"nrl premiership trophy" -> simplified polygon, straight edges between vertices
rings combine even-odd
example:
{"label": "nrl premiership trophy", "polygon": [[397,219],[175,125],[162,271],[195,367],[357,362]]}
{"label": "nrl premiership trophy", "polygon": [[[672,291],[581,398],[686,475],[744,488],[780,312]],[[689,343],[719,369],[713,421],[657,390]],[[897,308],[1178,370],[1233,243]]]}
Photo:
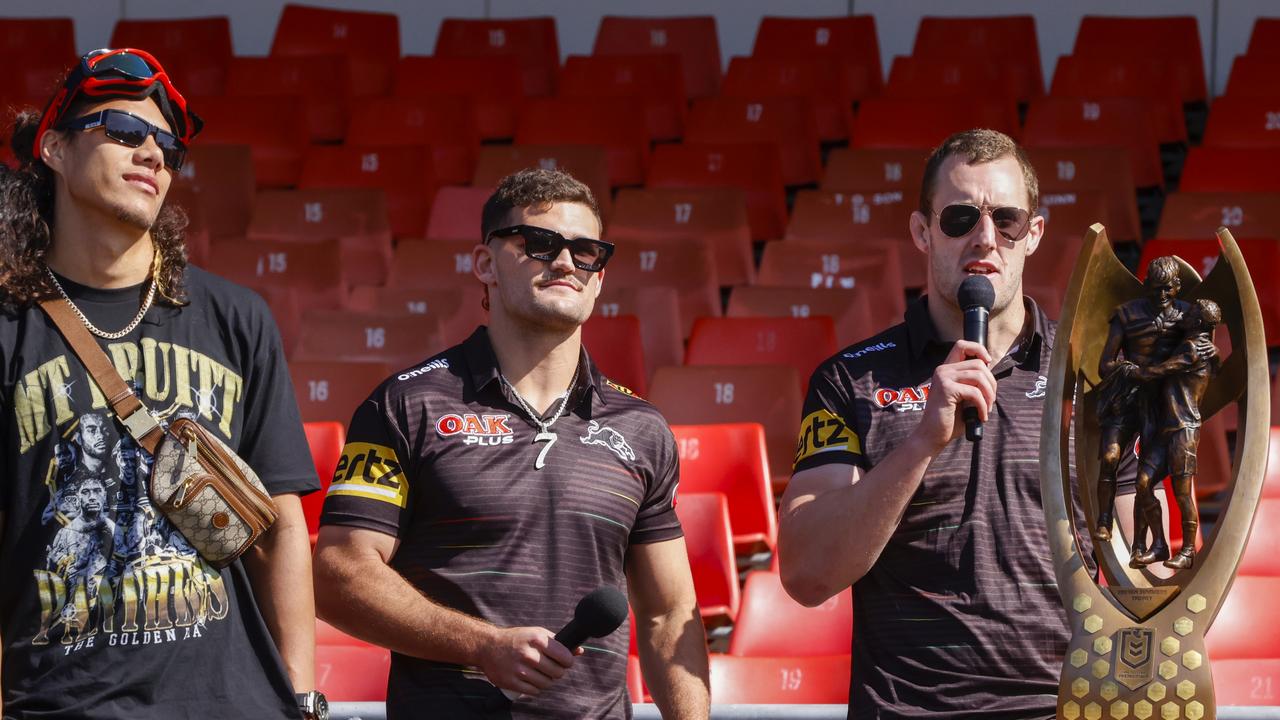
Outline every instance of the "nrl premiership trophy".
{"label": "nrl premiership trophy", "polygon": [[[1258,299],[1238,246],[1227,229],[1218,229],[1219,257],[1205,278],[1174,255],[1154,259],[1141,283],[1115,257],[1102,225],[1091,226],[1072,276],[1053,353],[1042,427],[1041,460],[1043,501],[1059,587],[1071,631],[1058,694],[1058,718],[1215,719],[1216,704],[1204,638],[1229,589],[1245,547],[1264,477],[1270,412],[1267,356]],[[1231,403],[1239,401],[1238,432],[1228,499],[1214,529],[1197,549],[1199,522],[1194,490],[1201,422]],[[1138,471],[1130,537],[1124,537],[1114,503],[1117,468],[1136,444]],[[1154,495],[1166,476],[1170,478],[1183,533],[1180,547],[1171,547],[1164,536],[1164,510]],[[1093,547],[1098,571],[1096,580],[1082,557],[1082,542]]]}

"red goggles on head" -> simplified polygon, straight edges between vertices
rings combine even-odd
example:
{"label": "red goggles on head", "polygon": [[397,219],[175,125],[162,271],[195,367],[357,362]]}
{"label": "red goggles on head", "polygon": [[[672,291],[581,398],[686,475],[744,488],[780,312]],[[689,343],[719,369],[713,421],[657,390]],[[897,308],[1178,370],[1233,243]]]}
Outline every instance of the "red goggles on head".
{"label": "red goggles on head", "polygon": [[77,67],[71,71],[63,85],[47,105],[36,133],[32,155],[38,159],[42,137],[49,129],[57,129],[66,120],[65,113],[80,96],[108,98],[123,97],[146,97],[158,83],[156,91],[163,93],[160,102],[167,118],[173,123],[176,136],[186,144],[202,129],[202,120],[188,109],[185,99],[173,85],[169,77],[157,60],[147,52],[130,48],[96,50],[82,56]]}

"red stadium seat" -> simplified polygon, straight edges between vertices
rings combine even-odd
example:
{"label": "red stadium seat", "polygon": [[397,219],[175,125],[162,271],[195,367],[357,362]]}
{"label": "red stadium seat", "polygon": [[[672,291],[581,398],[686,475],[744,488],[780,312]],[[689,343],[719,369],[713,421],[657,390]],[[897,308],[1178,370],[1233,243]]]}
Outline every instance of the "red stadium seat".
{"label": "red stadium seat", "polygon": [[683,529],[699,609],[704,619],[713,623],[732,622],[737,615],[740,599],[727,499],[720,493],[678,493],[675,508]]}
{"label": "red stadium seat", "polygon": [[227,74],[233,51],[230,24],[227,16],[194,18],[169,18],[158,20],[121,19],[116,22],[109,45],[114,48],[130,47],[144,49],[156,57],[162,64],[175,85],[185,96],[220,95],[226,91]]}
{"label": "red stadium seat", "polygon": [[356,409],[391,372],[391,368],[383,362],[349,362],[325,360],[312,362],[297,360],[289,362],[290,373],[303,420],[307,422],[338,422],[344,425],[349,422]]}
{"label": "red stadium seat", "polygon": [[1223,97],[1214,101],[1202,141],[1205,147],[1239,148],[1280,148],[1280,95],[1267,98],[1241,97]]}
{"label": "red stadium seat", "polygon": [[1272,706],[1280,704],[1280,658],[1252,659],[1220,659],[1211,657],[1211,669],[1213,677],[1215,699],[1219,706]]}
{"label": "red stadium seat", "polygon": [[661,144],[654,151],[647,183],[647,187],[739,187],[746,193],[748,216],[753,240],[774,239],[782,236],[787,218],[785,191],[778,153],[773,146],[766,144],[753,145],[722,143],[687,143],[679,145]]}
{"label": "red stadium seat", "polygon": [[1233,99],[1246,97],[1273,98],[1280,94],[1280,90],[1276,86],[1274,81],[1280,70],[1280,56],[1269,57],[1265,56],[1239,55],[1234,58],[1224,97]]}
{"label": "red stadium seat", "polygon": [[856,148],[916,148],[933,149],[953,133],[977,127],[986,127],[1001,131],[1015,137],[1019,136],[1016,105],[1010,101],[981,97],[977,99],[909,99],[872,98],[861,103],[850,132],[850,146]]}
{"label": "red stadium seat", "polygon": [[418,145],[431,147],[435,177],[443,184],[467,184],[472,179],[479,145],[479,136],[472,107],[465,98],[444,97],[430,98],[401,98],[366,98],[352,107],[346,141],[351,144],[389,146]]}
{"label": "red stadium seat", "polygon": [[916,34],[912,55],[921,58],[960,58],[976,56],[989,58],[999,63],[1018,102],[1026,102],[1043,94],[1043,80],[1035,19],[1031,14],[988,17],[922,17]]}
{"label": "red stadium seat", "polygon": [[[503,146],[487,145],[481,149],[473,177],[469,181],[472,185],[492,190],[505,176],[522,169],[536,167],[548,169],[561,169],[572,175],[591,189],[604,218],[610,217],[611,201],[609,166],[609,158],[604,148],[584,145],[530,145]],[[478,229],[479,217],[478,213],[475,217]]]}
{"label": "red stadium seat", "polygon": [[806,387],[808,378],[820,363],[835,353],[837,349],[833,320],[827,317],[791,318],[713,318],[701,317],[695,321],[686,356],[686,365],[737,365],[784,364],[793,366],[802,380],[802,393]]}
{"label": "red stadium seat", "polygon": [[891,239],[902,243],[908,232],[910,218],[918,203],[918,191],[894,190],[879,192],[856,192],[846,193],[815,190],[802,190],[796,194],[792,216],[787,228],[785,240],[843,240],[850,242],[879,239]]}
{"label": "red stadium seat", "polygon": [[601,296],[596,300],[593,315],[608,318],[630,315],[639,318],[645,359],[649,376],[658,368],[669,365],[680,365],[683,361],[685,335],[680,312],[678,291],[674,288],[657,286],[619,287],[610,281],[605,283]]}
{"label": "red stadium seat", "polygon": [[191,107],[204,119],[205,125],[196,145],[248,145],[251,149],[255,182],[258,188],[280,188],[296,186],[308,138],[305,111],[294,96],[230,96],[189,98]]}
{"label": "red stadium seat", "polygon": [[847,85],[841,65],[833,59],[819,58],[788,58],[734,57],[730,63],[721,93],[725,97],[738,97],[750,100],[758,98],[788,97],[804,99],[812,110],[818,139],[824,142],[847,141],[849,126],[852,120],[852,98],[847,92]]}
{"label": "red stadium seat", "polygon": [[403,240],[395,245],[386,286],[393,288],[439,289],[446,288],[471,288],[480,284],[473,272],[472,251],[478,239],[455,241],[427,241]]}
{"label": "red stadium seat", "polygon": [[1269,58],[1280,57],[1280,18],[1259,17],[1255,19],[1246,52],[1246,56]]}
{"label": "red stadium seat", "polygon": [[405,368],[445,349],[440,339],[439,324],[435,318],[419,315],[368,313],[353,311],[310,310],[303,313],[298,345],[294,355],[295,359],[305,361],[339,361],[382,362],[394,368]]}
{"label": "red stadium seat", "polygon": [[[69,18],[24,18],[0,17],[0,48],[8,57],[21,58],[21,62],[0,78],[0,99],[6,108],[28,106],[40,110],[59,87],[59,81],[77,60],[73,21]],[[0,144],[0,159],[9,162],[12,158],[8,141]]]}
{"label": "red stadium seat", "polygon": [[849,655],[818,657],[739,657],[728,655],[712,654],[710,658],[711,692],[717,703],[740,704],[842,704],[848,703],[851,660]]}
{"label": "red stadium seat", "polygon": [[[1280,577],[1258,577],[1239,575],[1235,580],[1222,607],[1206,635],[1206,647],[1211,661],[1230,659],[1261,659],[1274,658],[1280,645],[1280,624],[1272,622],[1259,622],[1259,618],[1273,618],[1276,599],[1280,590]],[[1208,617],[1201,622],[1208,623]]]}
{"label": "red stadium seat", "polygon": [[705,239],[651,239],[633,238],[618,244],[606,270],[607,278],[606,286],[612,285],[621,288],[669,287],[676,288],[685,337],[691,331],[694,318],[706,316],[715,317],[720,315],[721,305],[719,290],[711,248]]}
{"label": "red stadium seat", "polygon": [[751,57],[764,58],[806,58],[834,60],[841,65],[848,97],[856,102],[878,94],[882,84],[881,60],[874,15],[857,15],[853,16],[802,18],[765,16],[760,20]]}
{"label": "red stadium seat", "polygon": [[635,655],[628,655],[627,670],[627,686],[629,698],[632,703],[641,703],[649,701],[646,697],[642,671],[639,658]]}
{"label": "red stadium seat", "polygon": [[694,425],[747,422],[760,423],[765,429],[771,475],[776,492],[790,475],[801,408],[800,379],[791,366],[700,366],[696,367],[662,367],[655,372],[649,398],[669,423]]}
{"label": "red stadium seat", "polygon": [[1207,95],[1199,30],[1195,16],[1122,17],[1086,15],[1082,18],[1073,49],[1075,55],[1097,55],[1114,58],[1123,57],[1137,57],[1157,59],[1173,68],[1175,84],[1184,102],[1204,101]]}
{"label": "red stadium seat", "polygon": [[436,318],[439,322],[442,344],[449,346],[463,342],[479,325],[487,323],[487,313],[480,304],[483,296],[482,285],[477,281],[466,286],[458,287],[445,287],[434,289],[360,286],[352,289],[347,305],[349,310],[387,314],[422,315]]}
{"label": "red stadium seat", "polygon": [[1175,192],[1166,196],[1156,237],[1171,239],[1210,239],[1219,227],[1226,227],[1239,237],[1269,237],[1280,238],[1280,193],[1212,192]]}
{"label": "red stadium seat", "polygon": [[1046,218],[1045,232],[1034,254],[1026,258],[1023,275],[1024,284],[1040,288],[1051,288],[1052,296],[1065,298],[1068,283],[1089,228],[1092,224],[1104,221],[1106,216],[1106,205],[1101,193],[1087,191],[1066,193],[1042,193],[1039,213]]}
{"label": "red stadium seat", "polygon": [[391,254],[391,232],[387,216],[386,198],[381,190],[374,188],[324,188],[303,190],[268,190],[259,192],[255,197],[248,233],[251,239],[302,241],[330,238],[339,239],[347,281],[352,284],[381,284],[386,280]]}
{"label": "red stadium seat", "polygon": [[748,575],[743,590],[738,622],[730,639],[729,655],[749,657],[769,657],[800,656],[809,657],[836,656],[851,653],[853,628],[852,588],[847,588],[817,607],[809,608],[798,603],[787,594],[777,572],[754,571]]}
{"label": "red stadium seat", "polygon": [[482,241],[480,225],[483,206],[493,191],[489,186],[474,187],[445,186],[436,191],[429,215],[425,239],[454,241],[467,240],[474,242]]}
{"label": "red stadium seat", "polygon": [[251,149],[246,145],[210,145],[195,143],[189,150],[181,171],[174,176],[171,192],[183,187],[192,192],[197,202],[205,227],[212,237],[243,237],[247,231],[252,209],[255,187]]}
{"label": "red stadium seat", "polygon": [[325,495],[330,484],[345,441],[345,424],[334,421],[304,422],[304,428],[308,444],[320,483],[319,490],[302,497],[301,501],[306,519],[309,533],[314,537],[319,530],[319,521]]}
{"label": "red stadium seat", "polygon": [[1145,57],[1124,58],[1106,54],[1089,54],[1084,56],[1069,55],[1060,57],[1054,72],[1051,94],[1058,97],[1084,99],[1115,98],[1134,98],[1140,100],[1151,109],[1157,141],[1161,143],[1187,143],[1187,129],[1182,107],[1182,101],[1171,66],[1157,58]]}
{"label": "red stadium seat", "polygon": [[369,644],[337,629],[324,621],[317,618],[315,624],[315,641],[317,646],[369,646]]}
{"label": "red stadium seat", "polygon": [[658,17],[636,17],[604,16],[601,21],[595,40],[592,55],[677,54],[683,64],[685,89],[691,99],[717,95],[721,80],[721,60],[715,18],[710,16]]}
{"label": "red stadium seat", "polygon": [[681,493],[724,493],[728,503],[734,545],[739,554],[748,554],[761,550],[774,550],[777,537],[777,522],[763,427],[755,423],[706,425],[676,425],[671,428],[679,446]]}
{"label": "red stadium seat", "polygon": [[984,56],[953,57],[897,56],[893,62],[884,92],[884,97],[904,99],[924,99],[984,97],[1015,102],[1019,97],[1012,78],[1005,74],[1004,67],[990,57]]}
{"label": "red stadium seat", "polygon": [[1280,174],[1274,171],[1280,164],[1280,148],[1251,149],[1237,148],[1193,147],[1188,152],[1179,187],[1180,191],[1245,191],[1280,192]]}
{"label": "red stadium seat", "polygon": [[1051,148],[1029,148],[1026,152],[1036,172],[1042,195],[1054,194],[1100,192],[1105,199],[1106,215],[1103,220],[1112,241],[1122,240],[1139,241],[1142,237],[1131,166],[1123,160],[1123,149],[1108,147],[1055,147]]}
{"label": "red stadium seat", "polygon": [[348,144],[344,146],[312,146],[307,150],[299,183],[300,189],[323,188],[376,188],[382,191],[386,199],[387,220],[395,237],[421,237],[427,225],[427,211],[435,191],[431,157],[426,147],[361,146]]}
{"label": "red stadium seat", "polygon": [[524,94],[528,96],[546,96],[554,94],[557,70],[560,62],[555,20],[551,17],[480,19],[447,18],[441,23],[433,55],[440,57],[484,57],[491,56],[510,57],[517,61],[522,71]]}
{"label": "red stadium seat", "polygon": [[816,183],[822,172],[816,121],[807,99],[796,97],[771,98],[756,96],[751,98],[737,97],[716,97],[695,101],[686,124],[686,138],[689,142],[726,143],[768,143],[776,146],[780,155],[782,177],[785,185],[804,185]]}
{"label": "red stadium seat", "polygon": [[346,300],[347,290],[346,269],[342,260],[339,241],[335,240],[222,240],[215,243],[205,265],[208,270],[237,283],[252,286],[272,286],[291,289],[298,293],[299,301],[308,307],[335,309],[342,307]]}
{"label": "red stadium seat", "polygon": [[390,664],[390,651],[384,648],[372,646],[318,645],[316,649],[316,688],[332,702],[385,702]]}
{"label": "red stadium seat", "polygon": [[693,237],[705,238],[713,249],[718,282],[723,285],[749,284],[754,281],[755,271],[745,193],[740,188],[724,188],[652,189],[624,189],[618,193],[606,237],[617,242],[625,242],[632,238],[650,239],[661,238],[679,239]]}
{"label": "red stadium seat", "polygon": [[650,140],[675,140],[682,137],[687,103],[681,63],[677,56],[669,54],[654,55],[617,55],[569,56],[560,75],[559,92],[562,97],[591,99],[618,102],[639,103],[643,106],[646,127]]}
{"label": "red stadium seat", "polygon": [[582,342],[591,358],[605,376],[642,396],[646,395],[648,390],[648,375],[645,363],[640,319],[633,315],[622,315],[611,317],[592,316],[584,325],[582,331]]}
{"label": "red stadium seat", "polygon": [[390,91],[393,69],[400,55],[400,32],[397,14],[329,9],[286,3],[276,29],[270,56],[285,56],[341,55],[349,60],[353,81],[351,89],[354,95],[383,95]]}
{"label": "red stadium seat", "polygon": [[[1280,498],[1264,498],[1259,502],[1246,548],[1237,572],[1241,575],[1280,577]],[[1280,648],[1276,652],[1280,656]]]}
{"label": "red stadium seat", "polygon": [[607,154],[610,186],[643,184],[648,158],[649,135],[643,114],[637,114],[632,107],[619,103],[605,103],[592,99],[566,98],[543,98],[529,100],[523,103],[518,114],[515,141],[519,144],[579,144],[604,146]]}
{"label": "red stadium seat", "polygon": [[1151,111],[1141,100],[1116,98],[1080,100],[1071,98],[1045,97],[1032,101],[1028,113],[1022,141],[1029,147],[1069,147],[1104,145],[1123,147],[1128,153],[1134,180],[1138,187],[1163,187],[1163,170]]}
{"label": "red stadium seat", "polygon": [[871,336],[888,325],[875,325],[877,318],[893,324],[894,318],[873,314],[870,289],[859,287],[848,290],[843,289],[742,286],[733,288],[729,298],[726,317],[783,317],[800,318],[825,316],[832,318],[835,325],[837,344],[842,347]]}
{"label": "red stadium seat", "polygon": [[314,55],[289,57],[238,57],[230,59],[227,83],[227,94],[243,96],[295,96],[302,109],[311,142],[337,142],[343,140],[348,124],[346,94],[343,90],[349,83],[349,60],[341,55]]}
{"label": "red stadium seat", "polygon": [[505,56],[447,57],[409,56],[400,59],[396,69],[393,94],[400,97],[427,98],[458,96],[468,98],[474,111],[477,129],[481,138],[486,140],[512,138],[515,132],[515,117],[519,103],[524,100],[524,88],[519,65],[515,58]]}
{"label": "red stadium seat", "polygon": [[819,188],[828,191],[864,191],[873,190],[879,192],[898,190],[918,196],[929,151],[923,148],[896,148],[878,149],[856,148],[837,148],[828,155],[825,172]]}
{"label": "red stadium seat", "polygon": [[868,288],[877,299],[875,326],[886,327],[899,321],[905,311],[905,285],[903,280],[901,252],[916,252],[911,248],[901,248],[902,243],[850,243],[842,241],[789,241],[766,243],[757,282],[763,286],[852,289],[860,285]]}
{"label": "red stadium seat", "polygon": [[[1262,494],[1262,498],[1280,498],[1280,427],[1273,425],[1270,430],[1269,437],[1267,465],[1266,474]],[[1280,395],[1273,392],[1273,419],[1275,416],[1277,399]],[[1275,380],[1273,385],[1280,385],[1280,380]]]}

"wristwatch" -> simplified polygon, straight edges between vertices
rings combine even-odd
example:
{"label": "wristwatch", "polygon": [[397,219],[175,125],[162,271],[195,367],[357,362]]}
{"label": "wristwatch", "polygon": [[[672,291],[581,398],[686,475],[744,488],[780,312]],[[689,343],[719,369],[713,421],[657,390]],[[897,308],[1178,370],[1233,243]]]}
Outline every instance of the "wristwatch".
{"label": "wristwatch", "polygon": [[295,698],[302,713],[306,720],[329,720],[330,715],[328,702],[323,694],[314,690],[309,692],[296,694]]}

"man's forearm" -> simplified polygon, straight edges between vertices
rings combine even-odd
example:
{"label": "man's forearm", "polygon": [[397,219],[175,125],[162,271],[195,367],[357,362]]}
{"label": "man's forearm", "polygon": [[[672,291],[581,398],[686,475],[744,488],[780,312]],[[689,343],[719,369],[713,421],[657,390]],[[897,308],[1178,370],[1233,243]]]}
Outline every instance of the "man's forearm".
{"label": "man's forearm", "polygon": [[245,556],[245,565],[253,585],[259,608],[280,654],[295,691],[301,693],[316,689],[314,680],[315,616],[313,589],[311,581],[311,560],[309,536],[300,503],[294,494],[275,498],[279,516],[276,523]]}
{"label": "man's forearm", "polygon": [[635,632],[639,641],[641,666],[649,691],[663,718],[670,720],[706,720],[710,711],[710,693],[705,634],[700,616],[696,607],[681,609],[646,622],[637,616]]}
{"label": "man's forearm", "polygon": [[779,550],[783,578],[789,592],[801,602],[815,606],[857,581],[869,571],[894,533],[925,472],[936,453],[908,439],[873,468],[860,476],[856,482],[819,493],[810,498],[801,497],[789,505],[784,501],[784,516],[780,525]]}

